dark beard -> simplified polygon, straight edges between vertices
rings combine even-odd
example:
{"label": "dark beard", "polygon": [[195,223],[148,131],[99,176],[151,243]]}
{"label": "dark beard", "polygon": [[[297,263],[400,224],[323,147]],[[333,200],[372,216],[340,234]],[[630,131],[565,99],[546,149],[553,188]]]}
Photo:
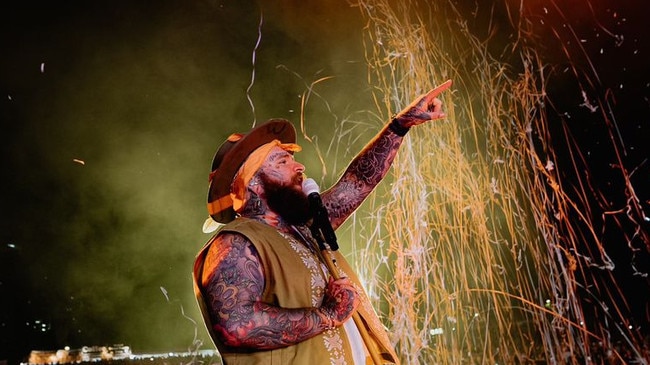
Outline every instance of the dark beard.
{"label": "dark beard", "polygon": [[263,172],[260,176],[263,185],[268,207],[275,212],[287,223],[293,225],[303,225],[311,219],[311,214],[309,206],[309,202],[307,197],[302,190],[298,190],[292,187],[281,185],[269,180]]}

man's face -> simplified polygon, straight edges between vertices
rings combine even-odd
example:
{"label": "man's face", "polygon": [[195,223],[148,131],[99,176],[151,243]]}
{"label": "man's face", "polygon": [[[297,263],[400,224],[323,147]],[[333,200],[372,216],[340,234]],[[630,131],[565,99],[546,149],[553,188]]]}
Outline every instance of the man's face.
{"label": "man's face", "polygon": [[264,189],[264,193],[269,208],[281,216],[288,224],[304,224],[311,218],[308,199],[302,190],[302,186],[304,166],[294,160],[293,155],[277,147],[269,155],[260,172],[260,179]]}
{"label": "man's face", "polygon": [[293,155],[279,147],[274,147],[269,154],[261,169],[267,177],[269,182],[273,182],[279,185],[293,188],[302,191],[303,172],[305,171],[305,166],[295,161]]}

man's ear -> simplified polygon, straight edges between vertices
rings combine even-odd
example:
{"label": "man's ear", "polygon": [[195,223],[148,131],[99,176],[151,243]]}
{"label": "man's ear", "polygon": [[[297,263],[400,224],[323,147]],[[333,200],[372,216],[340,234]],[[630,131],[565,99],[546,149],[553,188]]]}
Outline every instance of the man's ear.
{"label": "man's ear", "polygon": [[254,175],[249,183],[248,188],[257,195],[260,196],[263,191],[261,178],[259,177],[259,173],[258,173]]}

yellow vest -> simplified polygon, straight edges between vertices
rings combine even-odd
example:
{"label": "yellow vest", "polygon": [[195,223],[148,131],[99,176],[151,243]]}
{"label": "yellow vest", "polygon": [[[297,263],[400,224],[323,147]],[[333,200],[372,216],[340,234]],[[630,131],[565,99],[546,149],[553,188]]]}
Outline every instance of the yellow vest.
{"label": "yellow vest", "polygon": [[[317,254],[313,252],[303,243],[290,236],[285,236],[271,226],[246,218],[239,218],[221,228],[217,234],[205,245],[196,258],[193,274],[195,294],[209,332],[226,365],[275,365],[293,365],[346,364],[353,365],[352,354],[346,332],[343,327],[332,329],[297,344],[279,349],[253,352],[233,352],[225,347],[214,333],[210,315],[201,290],[201,277],[205,258],[210,246],[221,232],[238,233],[248,238],[254,245],[260,257],[266,282],[261,301],[278,307],[293,308],[320,307],[327,278],[322,270],[322,266]],[[384,327],[379,320],[362,288],[358,279],[345,259],[339,252],[332,252],[339,268],[355,283],[362,297],[358,311],[375,342],[365,345],[379,348],[386,364],[398,364],[397,357],[391,345]]]}

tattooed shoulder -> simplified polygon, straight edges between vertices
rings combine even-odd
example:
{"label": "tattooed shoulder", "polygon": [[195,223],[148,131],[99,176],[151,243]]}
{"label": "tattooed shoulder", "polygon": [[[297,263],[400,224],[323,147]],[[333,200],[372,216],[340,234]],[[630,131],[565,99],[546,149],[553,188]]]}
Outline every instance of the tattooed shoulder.
{"label": "tattooed shoulder", "polygon": [[228,285],[234,285],[233,280],[260,282],[263,287],[263,279],[262,268],[258,253],[251,241],[243,235],[232,233],[225,233],[218,236],[212,244],[209,250],[205,260],[203,272],[203,286],[208,286],[213,285],[217,282],[221,282]]}

